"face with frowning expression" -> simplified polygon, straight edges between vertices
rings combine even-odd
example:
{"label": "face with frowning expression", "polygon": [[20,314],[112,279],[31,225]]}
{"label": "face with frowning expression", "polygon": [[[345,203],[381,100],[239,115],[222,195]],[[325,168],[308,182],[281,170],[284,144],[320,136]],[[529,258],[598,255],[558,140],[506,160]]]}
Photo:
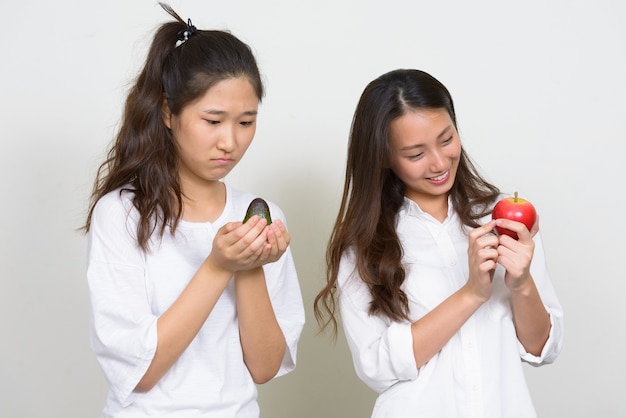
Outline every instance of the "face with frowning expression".
{"label": "face with frowning expression", "polygon": [[185,106],[178,115],[172,114],[165,103],[163,107],[163,119],[166,126],[170,128],[177,147],[179,159],[179,175],[183,184],[215,182],[225,177],[242,158],[253,139],[256,129],[256,122],[259,100],[251,83],[244,77],[224,79],[208,89],[203,96]]}
{"label": "face with frowning expression", "polygon": [[426,212],[440,219],[447,211],[447,198],[454,183],[460,158],[461,148],[460,138],[452,120],[446,110],[442,108],[434,109],[412,109],[392,121],[389,126],[390,164],[391,168],[396,175],[405,185],[405,196],[414,201]]}

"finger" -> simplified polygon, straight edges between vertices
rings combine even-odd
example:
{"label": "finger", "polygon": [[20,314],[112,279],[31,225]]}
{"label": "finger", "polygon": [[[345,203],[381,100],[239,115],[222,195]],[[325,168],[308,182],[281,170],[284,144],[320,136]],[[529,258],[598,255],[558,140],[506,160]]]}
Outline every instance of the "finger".
{"label": "finger", "polygon": [[499,243],[498,237],[495,233],[491,232],[488,232],[488,233],[478,238],[476,242],[481,248],[495,248]]}
{"label": "finger", "polygon": [[240,239],[242,234],[237,232],[240,226],[241,226],[241,222],[231,222],[227,223],[218,230],[215,237],[215,241],[219,242],[221,247],[227,247],[232,245]]}
{"label": "finger", "polygon": [[247,249],[252,252],[258,255],[263,249],[266,245],[270,245],[267,240],[267,231],[264,229],[259,230],[255,228],[248,233],[241,241],[243,245],[243,252]]}
{"label": "finger", "polygon": [[[532,238],[530,232],[527,228],[523,223],[511,220],[504,218],[500,218],[496,220],[496,225],[499,227],[516,233],[519,239],[522,240],[522,238],[528,239]],[[501,235],[502,237],[507,235]]]}
{"label": "finger", "polygon": [[273,246],[271,255],[273,260],[274,261],[278,260],[286,251],[289,245],[289,235],[284,229],[281,234],[280,229],[278,233],[275,230],[270,231],[272,232],[268,231],[268,236],[270,233],[274,236],[272,237],[274,246]]}
{"label": "finger", "polygon": [[537,215],[535,222],[530,231],[531,237],[533,237],[538,233],[539,229],[539,215]]}
{"label": "finger", "polygon": [[271,245],[266,242],[263,242],[261,246],[255,251],[254,256],[254,261],[257,261],[262,262],[267,260],[271,253],[271,249],[272,249]]}
{"label": "finger", "polygon": [[506,256],[500,256],[497,261],[505,270],[508,277],[518,278],[525,274],[528,270],[528,265],[521,262],[519,259]]}
{"label": "finger", "polygon": [[479,263],[483,263],[487,261],[491,261],[496,262],[499,255],[499,253],[496,246],[489,246],[479,250],[477,254],[477,262]]}
{"label": "finger", "polygon": [[285,230],[284,224],[280,223],[277,225],[273,224],[268,228],[268,238],[271,232],[271,238],[274,239],[278,247],[281,251],[285,251],[288,246],[290,242],[290,236],[286,229]]}
{"label": "finger", "polygon": [[496,225],[496,221],[492,220],[487,223],[472,230],[469,234],[470,241],[475,241],[481,237],[486,235],[492,232]]}
{"label": "finger", "polygon": [[230,245],[224,248],[225,256],[235,263],[240,266],[252,263],[259,257],[262,252],[266,239],[265,227],[266,223],[265,219],[254,217],[244,224],[241,224],[227,236],[230,241]]}
{"label": "finger", "polygon": [[243,224],[239,221],[237,222],[229,222],[225,224],[222,228],[220,228],[223,232],[228,233],[233,231],[240,227]]}
{"label": "finger", "polygon": [[503,244],[498,247],[498,257],[497,262],[508,270],[515,268],[528,269],[532,261],[533,250],[532,245],[528,246],[521,242],[508,237],[505,240],[502,236]]}
{"label": "finger", "polygon": [[275,228],[273,224],[268,226],[267,230],[266,239],[266,244],[270,249],[268,257],[274,257],[280,252],[279,243],[275,232]]}
{"label": "finger", "polygon": [[[500,245],[497,247],[498,259],[499,260],[502,258],[507,258],[512,259],[516,257],[516,252],[508,246],[506,245]],[[517,241],[509,237],[507,237],[509,242],[513,244],[517,243]]]}
{"label": "finger", "polygon": [[273,226],[277,227],[280,231],[282,233],[287,233],[287,230],[285,225],[279,218],[272,223]]}
{"label": "finger", "polygon": [[479,270],[482,272],[489,272],[495,269],[497,265],[495,259],[488,259],[479,265]]}
{"label": "finger", "polygon": [[253,216],[245,223],[239,222],[230,222],[226,224],[218,230],[218,235],[223,236],[225,241],[233,245],[238,242],[250,232],[255,226],[259,221],[259,216]]}
{"label": "finger", "polygon": [[242,234],[240,239],[241,243],[245,246],[249,246],[254,242],[263,234],[263,241],[266,238],[264,232],[267,222],[265,218],[259,217],[255,215],[251,218],[246,223],[241,225],[239,229]]}
{"label": "finger", "polygon": [[266,243],[262,248],[261,255],[260,253],[259,259],[262,260],[270,260],[272,259],[273,247],[269,244]]}

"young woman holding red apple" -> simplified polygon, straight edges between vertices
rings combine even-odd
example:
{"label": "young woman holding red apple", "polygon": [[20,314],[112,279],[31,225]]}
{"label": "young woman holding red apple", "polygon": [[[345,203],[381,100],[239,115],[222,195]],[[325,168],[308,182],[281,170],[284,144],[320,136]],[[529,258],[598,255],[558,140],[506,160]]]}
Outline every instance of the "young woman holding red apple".
{"label": "young woman holding red apple", "polygon": [[[408,417],[532,417],[536,415],[525,381],[520,360],[537,365],[553,362],[562,348],[563,313],[546,270],[542,245],[537,224],[529,231],[524,224],[505,219],[491,220],[491,209],[502,194],[479,175],[463,148],[459,137],[452,98],[443,84],[420,70],[396,70],[383,75],[367,85],[356,108],[351,132],[343,197],[327,252],[327,285],[315,299],[315,313],[322,327],[337,330],[337,307],[358,376],[379,394],[372,417]],[[494,234],[496,226],[514,231],[520,239]]]}
{"label": "young woman holding red apple", "polygon": [[294,369],[297,345],[304,322],[304,311],[296,271],[289,247],[290,238],[281,209],[269,201],[273,223],[256,215],[242,223],[247,207],[256,196],[227,186],[222,180],[242,158],[255,134],[258,105],[263,95],[263,87],[255,59],[249,47],[227,31],[197,30],[190,21],[184,22],[169,6],[161,5],[175,20],[161,25],[154,37],[144,67],[129,94],[119,133],[99,171],[85,228],[89,233],[88,278],[91,306],[91,344],[110,387],[102,417],[227,417],[258,418],[257,385]]}

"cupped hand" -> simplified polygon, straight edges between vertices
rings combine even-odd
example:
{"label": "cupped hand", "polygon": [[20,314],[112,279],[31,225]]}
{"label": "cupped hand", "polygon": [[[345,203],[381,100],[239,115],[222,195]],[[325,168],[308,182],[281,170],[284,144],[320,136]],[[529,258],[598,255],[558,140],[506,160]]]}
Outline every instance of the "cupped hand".
{"label": "cupped hand", "polygon": [[265,219],[255,215],[245,223],[239,222],[234,222],[228,223],[218,230],[213,242],[213,246],[211,252],[205,261],[211,263],[218,268],[232,272],[249,269],[259,265],[259,260],[267,258],[271,251],[272,245],[267,242],[267,222]]}
{"label": "cupped hand", "polygon": [[276,220],[268,226],[266,220],[255,215],[245,223],[239,222],[232,222],[225,225],[218,231],[214,239],[212,253],[207,257],[207,261],[219,268],[233,273],[237,271],[252,269],[278,260],[287,249],[290,242],[290,236],[282,220]]}
{"label": "cupped hand", "polygon": [[282,256],[289,246],[290,240],[290,236],[283,222],[277,219],[272,224],[267,227],[267,242],[270,246],[269,251],[266,256],[260,259],[264,264],[277,261]]}

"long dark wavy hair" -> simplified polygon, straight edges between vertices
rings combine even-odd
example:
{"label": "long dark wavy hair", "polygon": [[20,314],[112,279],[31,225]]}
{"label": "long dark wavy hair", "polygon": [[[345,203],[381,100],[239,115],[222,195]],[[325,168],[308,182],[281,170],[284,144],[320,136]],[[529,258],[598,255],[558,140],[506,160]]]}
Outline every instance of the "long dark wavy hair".
{"label": "long dark wavy hair", "polygon": [[[372,298],[369,308],[370,315],[379,315],[394,321],[409,319],[408,299],[401,287],[405,279],[405,270],[402,264],[403,250],[396,231],[397,215],[404,201],[405,186],[390,168],[389,127],[392,121],[413,109],[446,109],[456,129],[457,124],[453,101],[449,92],[443,84],[429,74],[419,70],[401,69],[384,74],[367,85],[361,96],[354,114],[349,142],[343,195],[338,215],[331,235],[326,254],[327,271],[326,276],[327,283],[314,300],[315,316],[323,331],[330,325],[335,337],[337,329],[336,310],[336,294],[337,276],[342,255],[349,250],[354,251],[356,258],[356,269],[361,279],[368,287]],[[455,181],[450,193],[452,203],[464,225],[477,228],[479,219],[489,213],[491,205],[498,197],[499,189],[481,177],[465,151],[461,148],[460,161]]]}
{"label": "long dark wavy hair", "polygon": [[144,66],[130,90],[126,100],[121,126],[105,160],[98,169],[85,224],[82,230],[89,231],[94,208],[99,199],[108,193],[117,189],[133,193],[133,204],[140,216],[137,231],[138,245],[147,252],[149,239],[156,230],[162,236],[168,225],[172,233],[176,230],[183,208],[182,192],[178,171],[178,153],[174,139],[162,118],[162,106],[165,97],[171,114],[178,115],[186,105],[204,95],[209,88],[226,79],[244,77],[248,79],[260,101],[265,93],[257,64],[250,47],[228,32],[215,30],[197,30],[190,21],[186,22],[167,4],[159,3],[164,10],[176,20],[160,25],[154,36]]}

